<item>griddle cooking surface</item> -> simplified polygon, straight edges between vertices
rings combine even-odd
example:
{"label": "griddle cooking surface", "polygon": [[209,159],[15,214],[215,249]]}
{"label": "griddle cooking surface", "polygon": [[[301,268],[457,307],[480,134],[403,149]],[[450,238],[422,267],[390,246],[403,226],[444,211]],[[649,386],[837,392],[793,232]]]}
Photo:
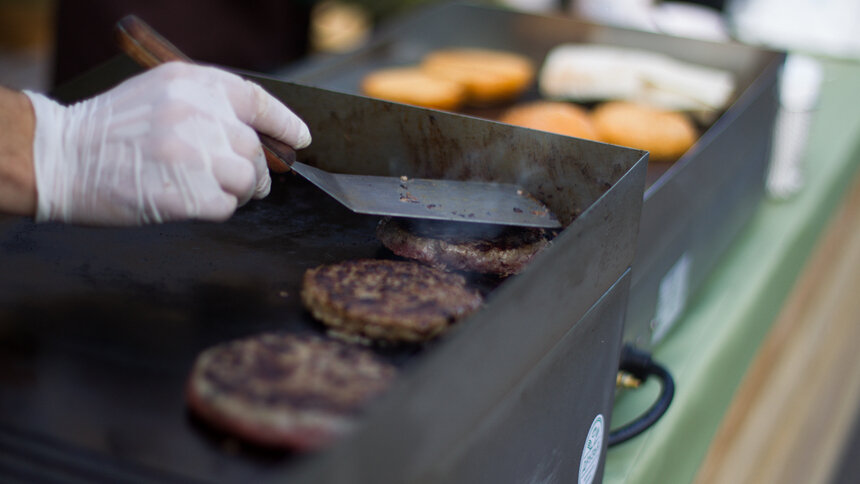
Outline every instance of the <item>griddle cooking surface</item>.
{"label": "griddle cooking surface", "polygon": [[[93,228],[34,223],[20,218],[0,218],[0,409],[0,453],[8,452],[24,463],[46,458],[28,454],[31,442],[42,442],[41,452],[68,458],[72,468],[86,465],[101,471],[162,476],[173,475],[210,480],[245,480],[286,471],[296,456],[239,447],[200,425],[187,414],[183,395],[185,379],[198,352],[216,343],[267,330],[325,332],[302,307],[299,295],[302,274],[308,267],[355,258],[394,258],[375,238],[376,217],[353,214],[303,180],[289,174],[275,178],[272,193],[266,200],[249,202],[227,223],[181,223],[139,228]],[[397,347],[375,350],[391,362],[401,366],[422,348]],[[493,279],[473,279],[485,295],[499,282]]]}

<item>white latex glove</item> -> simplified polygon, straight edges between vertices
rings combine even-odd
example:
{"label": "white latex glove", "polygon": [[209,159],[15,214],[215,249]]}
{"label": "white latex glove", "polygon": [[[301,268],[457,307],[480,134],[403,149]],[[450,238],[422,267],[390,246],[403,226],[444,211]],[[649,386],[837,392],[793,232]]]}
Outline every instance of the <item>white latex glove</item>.
{"label": "white latex glove", "polygon": [[129,79],[106,93],[66,108],[40,94],[26,92],[34,107],[36,118],[34,157],[38,202],[36,220],[103,225],[135,225],[193,218],[220,221],[229,218],[238,207],[252,198],[263,198],[269,193],[271,182],[260,142],[255,130],[268,134],[298,149],[310,145],[311,137],[308,128],[297,116],[258,85],[219,69],[182,63],[169,63]]}

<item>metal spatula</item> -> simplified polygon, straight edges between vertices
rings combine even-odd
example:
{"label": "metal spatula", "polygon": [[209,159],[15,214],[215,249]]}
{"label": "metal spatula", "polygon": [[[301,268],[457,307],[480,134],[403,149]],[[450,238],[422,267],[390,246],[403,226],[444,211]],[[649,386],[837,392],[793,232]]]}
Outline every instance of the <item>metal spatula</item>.
{"label": "metal spatula", "polygon": [[[265,150],[268,167],[275,172],[293,171],[314,184],[354,212],[368,214],[455,221],[479,222],[505,225],[556,228],[562,226],[547,207],[515,185],[502,183],[433,179],[407,179],[403,177],[370,176],[330,173],[297,161],[295,151],[289,146],[262,133],[258,133]],[[193,62],[190,59],[138,17],[131,15],[119,20],[117,27],[120,45],[127,54],[142,66],[149,68],[171,61]]]}

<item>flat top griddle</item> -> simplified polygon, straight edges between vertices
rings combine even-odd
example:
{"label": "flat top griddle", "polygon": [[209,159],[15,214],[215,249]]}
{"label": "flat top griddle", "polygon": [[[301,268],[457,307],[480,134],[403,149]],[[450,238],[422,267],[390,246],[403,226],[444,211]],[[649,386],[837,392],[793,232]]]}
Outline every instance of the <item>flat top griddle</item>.
{"label": "flat top griddle", "polygon": [[[195,357],[205,348],[234,338],[270,330],[323,332],[299,303],[300,280],[306,268],[345,259],[394,257],[374,237],[378,217],[354,214],[293,174],[274,178],[271,196],[243,207],[227,223],[176,223],[138,228],[92,228],[36,223],[20,218],[0,218],[0,473],[27,481],[53,476],[120,482],[181,480],[255,482],[275,481],[318,482],[321,475],[366,475],[360,482],[379,482],[378,469],[400,482],[423,475],[444,459],[450,460],[471,449],[460,444],[496,410],[521,402],[511,389],[532,385],[554,364],[545,361],[563,341],[587,346],[588,365],[570,368],[577,376],[561,385],[591,392],[563,411],[571,426],[588,426],[598,412],[608,416],[620,342],[622,308],[615,307],[626,289],[641,209],[646,156],[644,152],[523,129],[468,117],[420,109],[249,75],[305,119],[314,134],[314,144],[300,154],[310,164],[336,172],[514,181],[549,205],[567,227],[523,274],[504,280],[478,277],[469,281],[489,297],[486,306],[457,327],[449,337],[425,346],[378,349],[380,355],[405,370],[392,389],[370,408],[355,434],[329,450],[311,458],[245,447],[208,431],[188,415],[183,398],[185,380]],[[125,57],[91,71],[56,95],[69,103],[105,89],[139,70]],[[546,434],[530,435],[535,426],[520,427],[517,440],[499,449],[495,456],[528,442],[532,451],[546,445]],[[586,315],[610,290],[615,316],[603,322]],[[557,445],[581,445],[559,433]],[[596,338],[566,340],[573,333]]]}
{"label": "flat top griddle", "polygon": [[[551,49],[567,43],[603,44],[658,52],[682,61],[724,70],[735,75],[737,86],[732,103],[759,78],[762,67],[770,62],[772,54],[741,43],[706,41],[601,25],[565,15],[529,14],[501,7],[452,2],[417,9],[381,26],[370,41],[354,51],[342,54],[312,57],[286,67],[276,74],[281,78],[346,93],[362,94],[361,85],[365,76],[380,69],[398,66],[414,66],[427,54],[437,49],[457,47],[477,47],[517,53],[531,59],[538,71]],[[545,99],[540,93],[536,79],[517,99],[499,106],[484,108],[464,107],[456,112],[481,118],[497,120],[506,109],[516,104]],[[691,157],[689,153],[674,163],[654,162],[647,165],[646,190],[653,192],[659,189],[658,185],[668,183]],[[715,135],[710,130],[729,107],[709,116],[707,121],[692,116],[700,136],[706,142]],[[590,109],[600,103],[584,102],[580,104]]]}
{"label": "flat top griddle", "polygon": [[[311,266],[356,258],[395,258],[374,236],[379,217],[356,215],[293,174],[275,177],[270,197],[249,203],[225,224],[181,223],[130,229],[92,228],[36,223],[21,218],[0,218],[0,247],[3,269],[0,279],[0,397],[0,426],[12,435],[24,428],[47,439],[46,444],[72,443],[146,467],[147,463],[193,477],[218,478],[210,473],[216,468],[231,480],[246,478],[261,472],[284,472],[296,455],[246,447],[201,425],[185,410],[184,385],[195,355],[207,347],[230,339],[271,330],[325,334],[325,329],[302,308],[299,294],[302,274]],[[374,349],[384,358],[402,368],[423,347],[410,345]],[[501,282],[496,278],[475,276],[470,281],[486,295]],[[225,453],[240,456],[229,466],[217,465]]]}

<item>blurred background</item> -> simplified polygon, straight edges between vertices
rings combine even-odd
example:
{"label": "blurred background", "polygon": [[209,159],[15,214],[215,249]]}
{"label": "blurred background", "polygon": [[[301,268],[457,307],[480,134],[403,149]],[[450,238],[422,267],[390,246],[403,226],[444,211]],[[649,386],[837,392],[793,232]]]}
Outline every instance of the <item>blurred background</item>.
{"label": "blurred background", "polygon": [[265,0],[236,1],[226,0],[194,0],[179,2],[164,0],[142,1],[131,0],[0,0],[0,85],[21,89],[47,90],[118,54],[113,32],[114,23],[125,14],[135,13],[193,58],[209,63],[266,72],[316,52],[342,52],[359,46],[375,25],[388,17],[431,1],[427,0],[383,0],[350,2],[301,0],[293,1]]}
{"label": "blurred background", "polygon": [[[193,58],[204,62],[262,72],[272,71],[309,56],[334,55],[358,49],[386,19],[439,0],[300,0],[296,1],[260,0],[235,1],[219,0],[151,1],[107,0],[0,0],[0,84],[11,88],[47,91],[118,54],[112,31],[116,20],[127,14],[136,13]],[[802,90],[815,89],[814,56],[854,60],[860,59],[860,2],[853,0],[704,0],[693,2],[672,2],[649,0],[490,0],[479,2],[546,14],[579,16],[600,23],[667,34],[719,41],[735,41],[789,51],[789,58],[804,61],[796,64]],[[773,196],[788,196],[802,187],[798,168],[789,160],[768,184]],[[856,428],[844,458],[838,482],[860,482],[860,428]]]}
{"label": "blurred background", "polygon": [[[311,54],[344,52],[358,47],[386,19],[430,3],[444,3],[439,0],[248,0],[193,0],[178,2],[163,0],[0,0],[0,83],[9,87],[45,90],[88,69],[117,53],[112,31],[114,23],[125,14],[135,13],[169,38],[192,57],[206,62],[263,72],[269,71]],[[818,2],[810,0],[703,0],[676,2],[652,0],[487,0],[467,3],[495,4],[525,11],[579,16],[601,23],[675,35],[718,40],[734,40],[797,52],[852,58],[860,58],[860,2],[845,0]]]}

